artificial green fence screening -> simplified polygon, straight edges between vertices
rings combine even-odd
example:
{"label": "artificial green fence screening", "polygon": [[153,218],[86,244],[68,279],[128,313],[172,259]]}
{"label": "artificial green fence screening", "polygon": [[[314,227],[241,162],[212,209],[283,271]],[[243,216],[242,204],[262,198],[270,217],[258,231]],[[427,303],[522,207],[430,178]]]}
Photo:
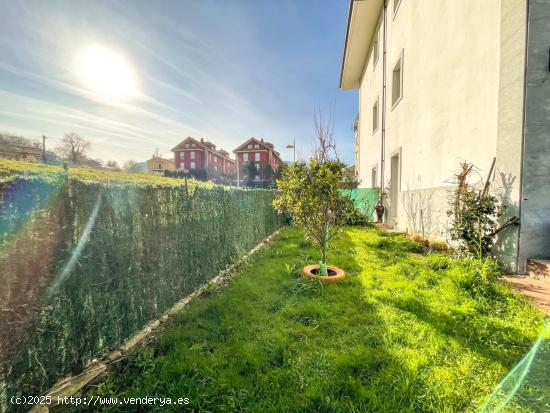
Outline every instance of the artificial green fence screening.
{"label": "artificial green fence screening", "polygon": [[109,186],[72,181],[17,180],[0,184],[0,357],[0,411],[26,410],[7,403],[12,395],[40,394],[68,373],[77,373],[94,358],[115,346],[172,306],[177,300],[214,276],[284,224],[283,219],[271,207],[274,192],[263,190],[233,190],[221,188],[197,188],[189,195],[184,188],[171,187]]}
{"label": "artificial green fence screening", "polygon": [[378,188],[356,188],[351,190],[344,190],[343,192],[349,195],[353,202],[355,207],[371,218],[373,218],[376,204],[378,200],[378,196],[379,192]]}

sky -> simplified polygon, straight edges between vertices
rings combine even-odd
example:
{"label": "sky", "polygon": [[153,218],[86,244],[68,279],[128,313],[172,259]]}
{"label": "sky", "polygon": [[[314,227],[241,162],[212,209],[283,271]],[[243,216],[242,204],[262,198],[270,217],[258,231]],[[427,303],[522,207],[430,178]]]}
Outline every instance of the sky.
{"label": "sky", "polygon": [[348,0],[280,0],[78,1],[22,1],[0,0],[0,131],[37,139],[46,134],[48,149],[56,147],[65,133],[75,132],[92,142],[90,157],[122,163],[127,160],[143,161],[150,158],[157,148],[164,157],[173,158],[170,149],[188,136],[207,139],[230,152],[250,137],[263,138],[273,143],[285,161],[292,161],[292,150],[284,148],[295,140],[298,157],[308,157],[314,139],[313,114],[317,107],[327,116],[333,111],[334,134],[339,155],[347,164],[354,161],[354,141],[352,125],[357,111],[357,91],[340,91],[338,85],[348,9]]}

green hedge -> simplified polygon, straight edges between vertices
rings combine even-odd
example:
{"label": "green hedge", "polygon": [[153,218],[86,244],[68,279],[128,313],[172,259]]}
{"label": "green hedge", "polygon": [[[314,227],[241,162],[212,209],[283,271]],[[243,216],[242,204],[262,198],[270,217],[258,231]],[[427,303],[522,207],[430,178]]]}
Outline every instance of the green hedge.
{"label": "green hedge", "polygon": [[18,180],[0,185],[0,315],[0,403],[13,395],[39,394],[67,374],[79,372],[90,360],[118,344],[169,308],[180,298],[211,278],[283,225],[283,220],[272,208],[273,191],[228,189],[222,187],[196,188],[188,195],[183,187],[91,184],[75,180],[67,181]]}

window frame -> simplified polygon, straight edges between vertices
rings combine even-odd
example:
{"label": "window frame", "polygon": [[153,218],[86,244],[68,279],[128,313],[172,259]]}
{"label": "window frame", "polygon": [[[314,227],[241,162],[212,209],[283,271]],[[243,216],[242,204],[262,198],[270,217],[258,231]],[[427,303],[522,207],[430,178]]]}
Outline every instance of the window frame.
{"label": "window frame", "polygon": [[[372,129],[372,134],[375,134],[378,130],[380,125],[379,119],[380,115],[379,108],[379,97],[378,95],[372,107],[372,122],[373,120]],[[375,127],[374,123],[375,118],[374,113],[375,107],[376,109],[376,127]]]}
{"label": "window frame", "polygon": [[248,162],[249,160],[248,153],[243,153],[243,162]]}
{"label": "window frame", "polygon": [[380,55],[380,29],[381,25],[379,20],[376,25],[375,34],[372,45],[373,61],[373,71],[375,71]]}
{"label": "window frame", "polygon": [[[404,80],[403,82],[404,76],[404,51],[403,48],[399,56],[396,60],[393,66],[392,73],[392,88],[391,92],[392,102],[392,110],[400,103],[403,98],[404,93],[403,92]],[[395,79],[394,75],[396,71],[396,66],[399,66],[399,92],[399,96],[394,102],[394,79]]]}

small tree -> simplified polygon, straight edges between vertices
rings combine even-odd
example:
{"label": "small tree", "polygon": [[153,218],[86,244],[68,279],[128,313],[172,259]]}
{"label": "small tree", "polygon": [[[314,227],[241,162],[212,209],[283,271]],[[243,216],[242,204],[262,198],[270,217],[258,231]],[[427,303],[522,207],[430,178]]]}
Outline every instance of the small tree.
{"label": "small tree", "polygon": [[[306,238],[318,245],[321,253],[320,275],[327,275],[326,260],[330,241],[342,233],[342,227],[346,223],[349,211],[353,210],[353,202],[343,189],[349,185],[345,172],[345,164],[337,159],[334,142],[332,138],[331,122],[324,122],[321,115],[315,115],[315,128],[317,135],[317,144],[312,158],[307,162],[298,162],[286,167],[282,173],[282,179],[277,180],[279,193],[273,204],[278,211],[290,214],[295,223],[304,228]],[[334,158],[331,157],[331,151],[334,151]]]}
{"label": "small tree", "polygon": [[303,227],[307,238],[319,246],[324,270],[321,275],[326,275],[326,259],[329,242],[339,235],[343,226],[346,222],[349,211],[353,209],[353,205],[349,197],[340,190],[341,184],[343,163],[336,160],[321,161],[313,157],[308,163],[300,162],[291,165],[284,170],[282,179],[277,181],[280,192],[274,202],[274,206],[278,211],[290,214],[296,224]]}
{"label": "small tree", "polygon": [[256,166],[253,162],[249,161],[245,165],[244,169],[246,177],[246,185],[249,186],[253,186],[254,180],[259,171],[257,170]]}
{"label": "small tree", "polygon": [[57,150],[60,155],[60,157],[71,162],[75,164],[83,162],[86,158],[86,154],[90,151],[91,147],[91,143],[86,140],[77,134],[73,132],[68,133],[63,137],[61,146]]}

